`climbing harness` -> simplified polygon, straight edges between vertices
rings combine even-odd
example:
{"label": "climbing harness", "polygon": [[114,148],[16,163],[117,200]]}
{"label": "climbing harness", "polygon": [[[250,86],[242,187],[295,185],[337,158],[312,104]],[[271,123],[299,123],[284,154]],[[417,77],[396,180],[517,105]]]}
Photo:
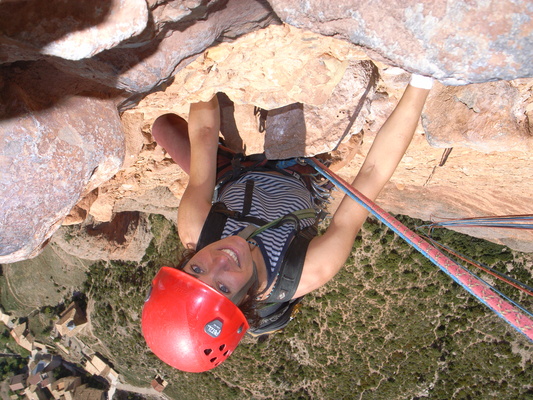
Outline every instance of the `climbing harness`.
{"label": "climbing harness", "polygon": [[434,246],[423,239],[369,199],[331,171],[315,158],[308,159],[300,159],[300,163],[307,163],[312,166],[324,177],[332,182],[348,196],[365,208],[427,258],[453,279],[457,283],[488,307],[516,330],[533,342],[533,317],[524,315],[524,310],[514,305],[491,287],[476,276],[446,256]]}
{"label": "climbing harness", "polygon": [[[318,225],[327,215],[326,208],[333,185],[322,177],[316,175],[316,171],[312,167],[298,163],[296,159],[277,161],[269,160],[263,155],[252,155],[247,157],[237,154],[219,168],[212,207],[206,219],[198,241],[196,251],[220,239],[228,219],[248,224],[238,235],[246,240],[250,240],[264,232],[285,225],[291,225],[294,233],[283,255],[272,287],[267,288],[269,292],[259,305],[257,310],[260,321],[256,327],[249,329],[248,334],[252,336],[258,336],[275,332],[284,328],[292,320],[303,297],[293,298],[299,283],[308,246],[311,240],[317,235]],[[227,186],[245,174],[251,172],[275,172],[298,180],[305,185],[313,199],[313,208],[296,210],[271,221],[266,221],[249,214],[253,197],[254,179],[247,180],[244,192],[242,211],[229,210],[223,202],[219,201],[219,193]],[[300,221],[314,219],[314,224],[303,228]],[[260,292],[259,297],[266,294]],[[248,282],[247,289],[252,283]]]}

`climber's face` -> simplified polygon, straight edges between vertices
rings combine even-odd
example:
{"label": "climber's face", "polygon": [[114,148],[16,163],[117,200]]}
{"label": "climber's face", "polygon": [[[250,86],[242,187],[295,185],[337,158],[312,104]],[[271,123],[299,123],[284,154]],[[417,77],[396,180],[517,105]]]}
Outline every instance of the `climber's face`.
{"label": "climber's face", "polygon": [[210,286],[225,296],[230,298],[237,293],[249,281],[253,274],[253,262],[252,253],[246,240],[238,236],[230,236],[213,243],[205,247],[199,251],[188,261],[183,270]]}

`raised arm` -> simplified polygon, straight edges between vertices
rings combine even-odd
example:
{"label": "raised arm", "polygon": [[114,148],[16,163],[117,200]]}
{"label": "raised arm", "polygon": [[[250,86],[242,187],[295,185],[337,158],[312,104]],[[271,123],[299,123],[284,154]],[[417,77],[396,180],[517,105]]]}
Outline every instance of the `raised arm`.
{"label": "raised arm", "polygon": [[[396,108],[379,131],[359,172],[351,184],[370,199],[375,200],[394,172],[410,143],[417,126],[429,90],[408,85]],[[314,238],[311,242],[307,253],[299,286],[294,297],[298,297],[318,288],[330,280],[340,269],[344,264],[350,253],[356,236],[367,217],[368,211],[347,196],[345,196],[334,215],[330,224],[324,235]]]}
{"label": "raised arm", "polygon": [[218,137],[220,126],[220,118],[218,101],[216,95],[208,102],[191,104],[188,123],[191,154],[189,182],[180,203],[178,215],[178,229],[181,241],[188,248],[195,248],[203,225],[211,206],[211,202],[216,179],[216,164],[218,144]]}

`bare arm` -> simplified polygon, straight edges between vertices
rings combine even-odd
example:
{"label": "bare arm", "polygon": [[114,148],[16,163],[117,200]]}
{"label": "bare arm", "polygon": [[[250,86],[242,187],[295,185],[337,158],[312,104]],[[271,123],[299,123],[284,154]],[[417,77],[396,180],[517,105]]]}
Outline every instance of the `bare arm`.
{"label": "bare arm", "polygon": [[191,150],[191,157],[189,183],[181,200],[178,216],[178,229],[181,241],[188,248],[195,248],[203,225],[211,206],[211,202],[216,179],[216,166],[220,120],[219,107],[217,97],[215,96],[208,102],[191,104],[189,116],[189,134]]}
{"label": "bare arm", "polygon": [[[359,172],[352,183],[355,188],[372,200],[376,199],[382,189],[390,179],[409,145],[417,126],[429,90],[417,88],[409,85],[406,89],[401,99],[393,112],[379,131]],[[318,288],[330,280],[341,269],[349,255],[356,236],[367,217],[368,211],[347,196],[345,196],[333,217],[330,225],[324,235],[314,238],[311,242],[307,253],[299,286],[294,297],[298,297]]]}

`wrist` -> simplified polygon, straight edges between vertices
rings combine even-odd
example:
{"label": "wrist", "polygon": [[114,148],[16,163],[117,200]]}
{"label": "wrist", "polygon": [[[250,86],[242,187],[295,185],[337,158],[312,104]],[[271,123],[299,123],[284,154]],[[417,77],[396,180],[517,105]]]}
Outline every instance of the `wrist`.
{"label": "wrist", "polygon": [[411,77],[409,84],[414,87],[430,90],[432,88],[433,84],[433,78],[416,74],[412,74]]}

